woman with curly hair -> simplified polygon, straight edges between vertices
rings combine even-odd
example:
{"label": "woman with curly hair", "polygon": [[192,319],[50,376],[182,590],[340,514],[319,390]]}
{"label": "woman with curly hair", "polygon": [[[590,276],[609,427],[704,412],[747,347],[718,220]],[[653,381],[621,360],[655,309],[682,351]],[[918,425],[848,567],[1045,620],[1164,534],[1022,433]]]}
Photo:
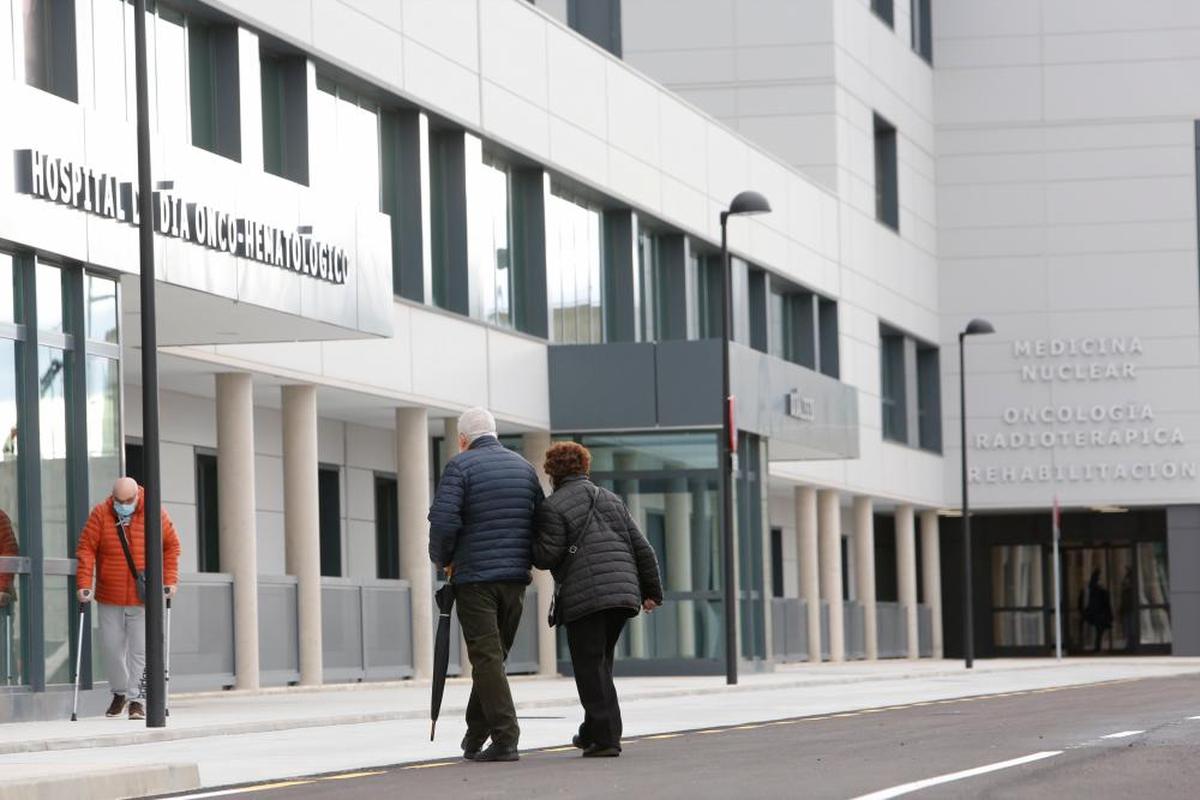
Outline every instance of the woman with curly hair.
{"label": "woman with curly hair", "polygon": [[565,624],[576,684],[585,716],[573,743],[588,757],[613,757],[621,755],[622,722],[613,677],[614,649],[627,620],[644,611],[649,613],[663,603],[662,584],[655,552],[618,496],[590,482],[590,451],[575,442],[558,442],[548,449],[544,466],[555,492],[540,505],[535,522],[533,561],[536,567],[552,571],[557,582],[552,624]]}

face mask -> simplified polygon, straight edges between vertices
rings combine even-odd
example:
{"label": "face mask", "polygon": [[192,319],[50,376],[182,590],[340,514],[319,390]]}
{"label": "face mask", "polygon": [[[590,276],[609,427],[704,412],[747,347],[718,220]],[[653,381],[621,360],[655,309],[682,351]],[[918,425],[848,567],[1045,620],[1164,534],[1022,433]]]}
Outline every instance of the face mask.
{"label": "face mask", "polygon": [[130,518],[136,509],[137,505],[136,500],[126,503],[119,502],[114,499],[113,504],[114,510],[118,516],[123,519],[127,519]]}

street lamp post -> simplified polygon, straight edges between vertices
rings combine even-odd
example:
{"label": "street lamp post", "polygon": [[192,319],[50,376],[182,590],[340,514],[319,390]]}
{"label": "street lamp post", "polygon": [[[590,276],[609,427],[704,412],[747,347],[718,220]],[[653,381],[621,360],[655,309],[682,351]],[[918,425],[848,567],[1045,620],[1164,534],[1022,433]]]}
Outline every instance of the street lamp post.
{"label": "street lamp post", "polygon": [[734,566],[733,477],[736,440],[733,399],[730,383],[730,354],[732,315],[731,280],[727,236],[727,223],[730,216],[768,213],[772,209],[765,197],[755,191],[743,191],[734,198],[728,210],[720,212],[721,240],[722,305],[722,437],[721,448],[723,540],[723,566],[726,674],[727,685],[737,684],[737,660],[738,656],[736,576]]}
{"label": "street lamp post", "polygon": [[154,252],[153,232],[154,226],[149,127],[146,28],[146,0],[134,0],[134,17],[138,184],[141,342],[143,438],[144,528],[146,590],[145,604],[146,644],[145,674],[146,725],[151,728],[166,727],[163,609],[164,605],[159,452],[159,425]]}
{"label": "street lamp post", "polygon": [[973,639],[972,598],[973,593],[972,576],[971,524],[969,505],[967,451],[967,417],[965,387],[965,340],[967,336],[990,334],[996,331],[989,321],[977,318],[970,321],[964,330],[959,333],[960,377],[961,467],[962,517],[964,542],[963,546],[964,592],[963,600],[965,668],[969,669],[973,667],[974,654]]}

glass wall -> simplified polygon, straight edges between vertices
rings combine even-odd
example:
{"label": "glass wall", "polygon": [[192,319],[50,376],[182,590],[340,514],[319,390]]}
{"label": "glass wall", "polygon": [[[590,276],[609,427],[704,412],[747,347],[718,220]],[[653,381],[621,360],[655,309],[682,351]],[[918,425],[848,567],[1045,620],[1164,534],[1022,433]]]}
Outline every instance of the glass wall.
{"label": "glass wall", "polygon": [[601,214],[585,205],[553,192],[546,200],[547,272],[551,340],[560,343],[600,343],[604,341],[603,257],[601,239]]}
{"label": "glass wall", "polygon": [[514,327],[514,320],[512,303],[514,276],[511,242],[510,179],[508,169],[484,156],[483,162],[468,169],[469,183],[467,190],[469,234],[471,238],[469,249],[470,316],[502,327]]}
{"label": "glass wall", "polygon": [[23,685],[28,683],[26,618],[24,610],[29,589],[29,576],[8,559],[14,559],[28,552],[29,543],[21,524],[19,500],[21,481],[21,470],[18,458],[17,373],[15,332],[14,263],[11,255],[0,251],[0,337],[0,403],[0,434],[3,438],[3,445],[0,449],[0,623],[4,640],[0,654],[0,679],[6,685]]}
{"label": "glass wall", "polygon": [[[0,685],[27,685],[36,688],[73,682],[77,617],[74,599],[74,549],[90,503],[106,495],[120,471],[121,423],[117,284],[114,280],[34,258],[31,254],[0,252],[0,486]],[[92,665],[85,665],[84,681],[103,678]]]}
{"label": "glass wall", "polygon": [[[723,658],[724,624],[717,436],[713,433],[590,435],[577,438],[592,452],[592,477],[596,482],[623,497],[632,516],[656,552],[665,587],[666,605],[657,613],[637,617],[627,627],[618,648],[618,657],[628,660],[718,661]],[[563,640],[560,657],[567,658]]]}
{"label": "glass wall", "polygon": [[719,258],[706,257],[690,252],[687,264],[687,339],[692,340],[716,338],[721,337],[721,307],[722,287]]}

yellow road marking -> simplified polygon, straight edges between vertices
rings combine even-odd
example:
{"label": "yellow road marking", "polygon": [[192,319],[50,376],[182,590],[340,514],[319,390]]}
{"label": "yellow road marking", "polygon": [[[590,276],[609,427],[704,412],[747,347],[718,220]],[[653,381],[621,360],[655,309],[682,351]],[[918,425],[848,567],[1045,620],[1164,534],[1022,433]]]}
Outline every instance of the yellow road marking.
{"label": "yellow road marking", "polygon": [[459,762],[448,761],[444,762],[438,762],[423,764],[412,765],[401,768],[407,770],[426,769],[453,765]]}
{"label": "yellow road marking", "polygon": [[848,712],[846,713],[842,713],[831,715],[830,718],[845,718],[858,716],[860,712]]}
{"label": "yellow road marking", "polygon": [[540,752],[551,753],[567,752],[578,749],[572,745],[568,745],[570,746],[565,746],[549,748],[545,748]]}
{"label": "yellow road marking", "polygon": [[722,733],[726,730],[718,727],[713,729],[708,729],[695,732],[700,735],[705,735]]}
{"label": "yellow road marking", "polygon": [[[790,725],[799,723],[802,719],[789,719],[785,720],[781,720],[768,723],[770,725],[775,726]],[[702,733],[705,731],[701,731]]]}
{"label": "yellow road marking", "polygon": [[346,780],[367,777],[376,776],[386,774],[386,770],[377,770],[375,771],[365,771],[348,773],[323,777],[319,779],[323,781]]}
{"label": "yellow road marking", "polygon": [[759,729],[765,726],[762,724],[748,724],[746,725],[736,726],[731,729],[733,730],[748,730]]}
{"label": "yellow road marking", "polygon": [[310,784],[315,781],[309,780],[297,780],[295,781],[285,781],[255,786],[240,790],[244,792],[256,792],[280,789],[290,787]]}
{"label": "yellow road marking", "polygon": [[681,733],[668,733],[666,734],[662,734],[644,737],[642,737],[646,740],[661,740],[675,738],[685,735]]}

